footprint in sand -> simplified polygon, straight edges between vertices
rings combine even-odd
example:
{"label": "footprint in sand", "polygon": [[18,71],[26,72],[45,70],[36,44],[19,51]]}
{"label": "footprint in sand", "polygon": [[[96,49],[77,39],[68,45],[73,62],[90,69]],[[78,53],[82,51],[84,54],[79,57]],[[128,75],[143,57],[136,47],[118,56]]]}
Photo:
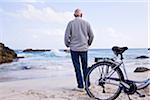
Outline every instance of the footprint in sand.
{"label": "footprint in sand", "polygon": [[29,91],[22,93],[26,95],[38,96],[40,98],[50,98],[48,96],[43,93],[33,90],[27,90]]}
{"label": "footprint in sand", "polygon": [[55,98],[55,95],[50,95],[49,98]]}
{"label": "footprint in sand", "polygon": [[[62,91],[63,95],[60,97],[65,98],[63,97],[68,98],[65,100],[91,100],[88,96],[86,92],[87,91],[76,89],[63,89],[63,93]],[[64,95],[64,93],[65,93],[65,94]]]}

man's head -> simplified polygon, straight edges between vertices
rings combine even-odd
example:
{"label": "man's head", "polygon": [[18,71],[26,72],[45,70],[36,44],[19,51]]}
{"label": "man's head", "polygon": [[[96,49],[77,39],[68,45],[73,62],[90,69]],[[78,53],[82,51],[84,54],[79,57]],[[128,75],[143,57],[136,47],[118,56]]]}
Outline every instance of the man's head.
{"label": "man's head", "polygon": [[74,16],[77,17],[82,17],[82,13],[80,9],[76,9],[74,12]]}

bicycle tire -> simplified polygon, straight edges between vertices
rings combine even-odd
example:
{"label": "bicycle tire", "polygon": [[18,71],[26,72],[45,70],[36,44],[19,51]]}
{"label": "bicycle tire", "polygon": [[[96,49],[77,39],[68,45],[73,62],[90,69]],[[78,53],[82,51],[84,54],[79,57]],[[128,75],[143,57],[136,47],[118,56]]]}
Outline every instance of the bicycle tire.
{"label": "bicycle tire", "polygon": [[[150,83],[150,78],[146,77],[145,79],[142,79],[142,78],[145,78],[143,77],[144,75],[141,75],[142,77],[140,77],[140,75],[137,76],[138,77],[137,79],[129,79],[130,81],[133,81],[136,85],[137,86],[137,90],[143,89],[148,87]],[[143,74],[142,72],[141,74]],[[132,74],[135,75],[135,74]],[[140,74],[140,73],[139,73]],[[135,77],[135,76],[134,76]],[[138,76],[139,76],[139,77]]]}
{"label": "bicycle tire", "polygon": [[[118,83],[117,90],[116,91],[111,97],[105,98],[94,96],[96,95],[92,93],[90,87],[92,87],[91,85],[89,88],[89,81],[92,86],[94,84],[91,84],[91,83],[90,79],[91,81],[90,77],[91,73],[97,68],[101,66],[104,66],[113,68],[113,67],[117,65],[113,62],[107,61],[102,61],[100,62],[95,63],[97,64],[92,65],[90,69],[87,74],[86,81],[86,83],[85,88],[87,93],[91,98],[99,100],[113,100],[117,98],[121,92],[122,88],[121,86],[120,88],[120,83]],[[124,77],[122,72],[120,68],[116,68],[114,72],[116,72],[116,73],[118,76],[119,80],[120,80],[124,81]],[[107,84],[106,82],[104,85]],[[98,91],[99,93],[99,90]]]}
{"label": "bicycle tire", "polygon": [[137,90],[139,90],[147,88],[149,85],[149,84],[144,85],[146,84],[144,84],[142,85],[137,86]]}
{"label": "bicycle tire", "polygon": [[[145,83],[147,82],[137,85],[137,90],[139,90],[144,89],[148,87],[150,83]],[[137,84],[136,81],[135,83]]]}

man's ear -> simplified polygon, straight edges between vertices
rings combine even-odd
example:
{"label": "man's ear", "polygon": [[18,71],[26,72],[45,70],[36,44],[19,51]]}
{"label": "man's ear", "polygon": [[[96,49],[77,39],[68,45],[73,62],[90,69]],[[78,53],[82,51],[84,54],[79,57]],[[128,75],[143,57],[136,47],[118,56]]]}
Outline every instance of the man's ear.
{"label": "man's ear", "polygon": [[81,18],[82,16],[82,12],[80,16]]}
{"label": "man's ear", "polygon": [[74,14],[74,17],[76,17],[78,16]]}

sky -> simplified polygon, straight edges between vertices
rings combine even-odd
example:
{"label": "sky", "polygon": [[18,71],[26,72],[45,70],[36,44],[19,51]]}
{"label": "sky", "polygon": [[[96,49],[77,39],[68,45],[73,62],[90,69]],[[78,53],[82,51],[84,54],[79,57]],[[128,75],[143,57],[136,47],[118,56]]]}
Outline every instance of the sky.
{"label": "sky", "polygon": [[149,6],[150,3],[149,0],[83,0],[85,1],[77,0],[71,0],[73,1],[67,0],[0,0],[0,42],[3,42],[7,46],[13,49],[24,49],[28,48],[39,49],[66,49],[64,42],[64,36],[66,27],[69,21],[74,19],[73,13],[76,8],[80,8],[83,13],[83,19],[89,22],[91,26],[94,33],[94,40],[92,46],[89,48],[110,48],[113,46],[127,46],[130,48],[146,48],[150,47],[149,44],[149,36],[150,38],[149,25],[150,21],[149,14],[150,11]]}

